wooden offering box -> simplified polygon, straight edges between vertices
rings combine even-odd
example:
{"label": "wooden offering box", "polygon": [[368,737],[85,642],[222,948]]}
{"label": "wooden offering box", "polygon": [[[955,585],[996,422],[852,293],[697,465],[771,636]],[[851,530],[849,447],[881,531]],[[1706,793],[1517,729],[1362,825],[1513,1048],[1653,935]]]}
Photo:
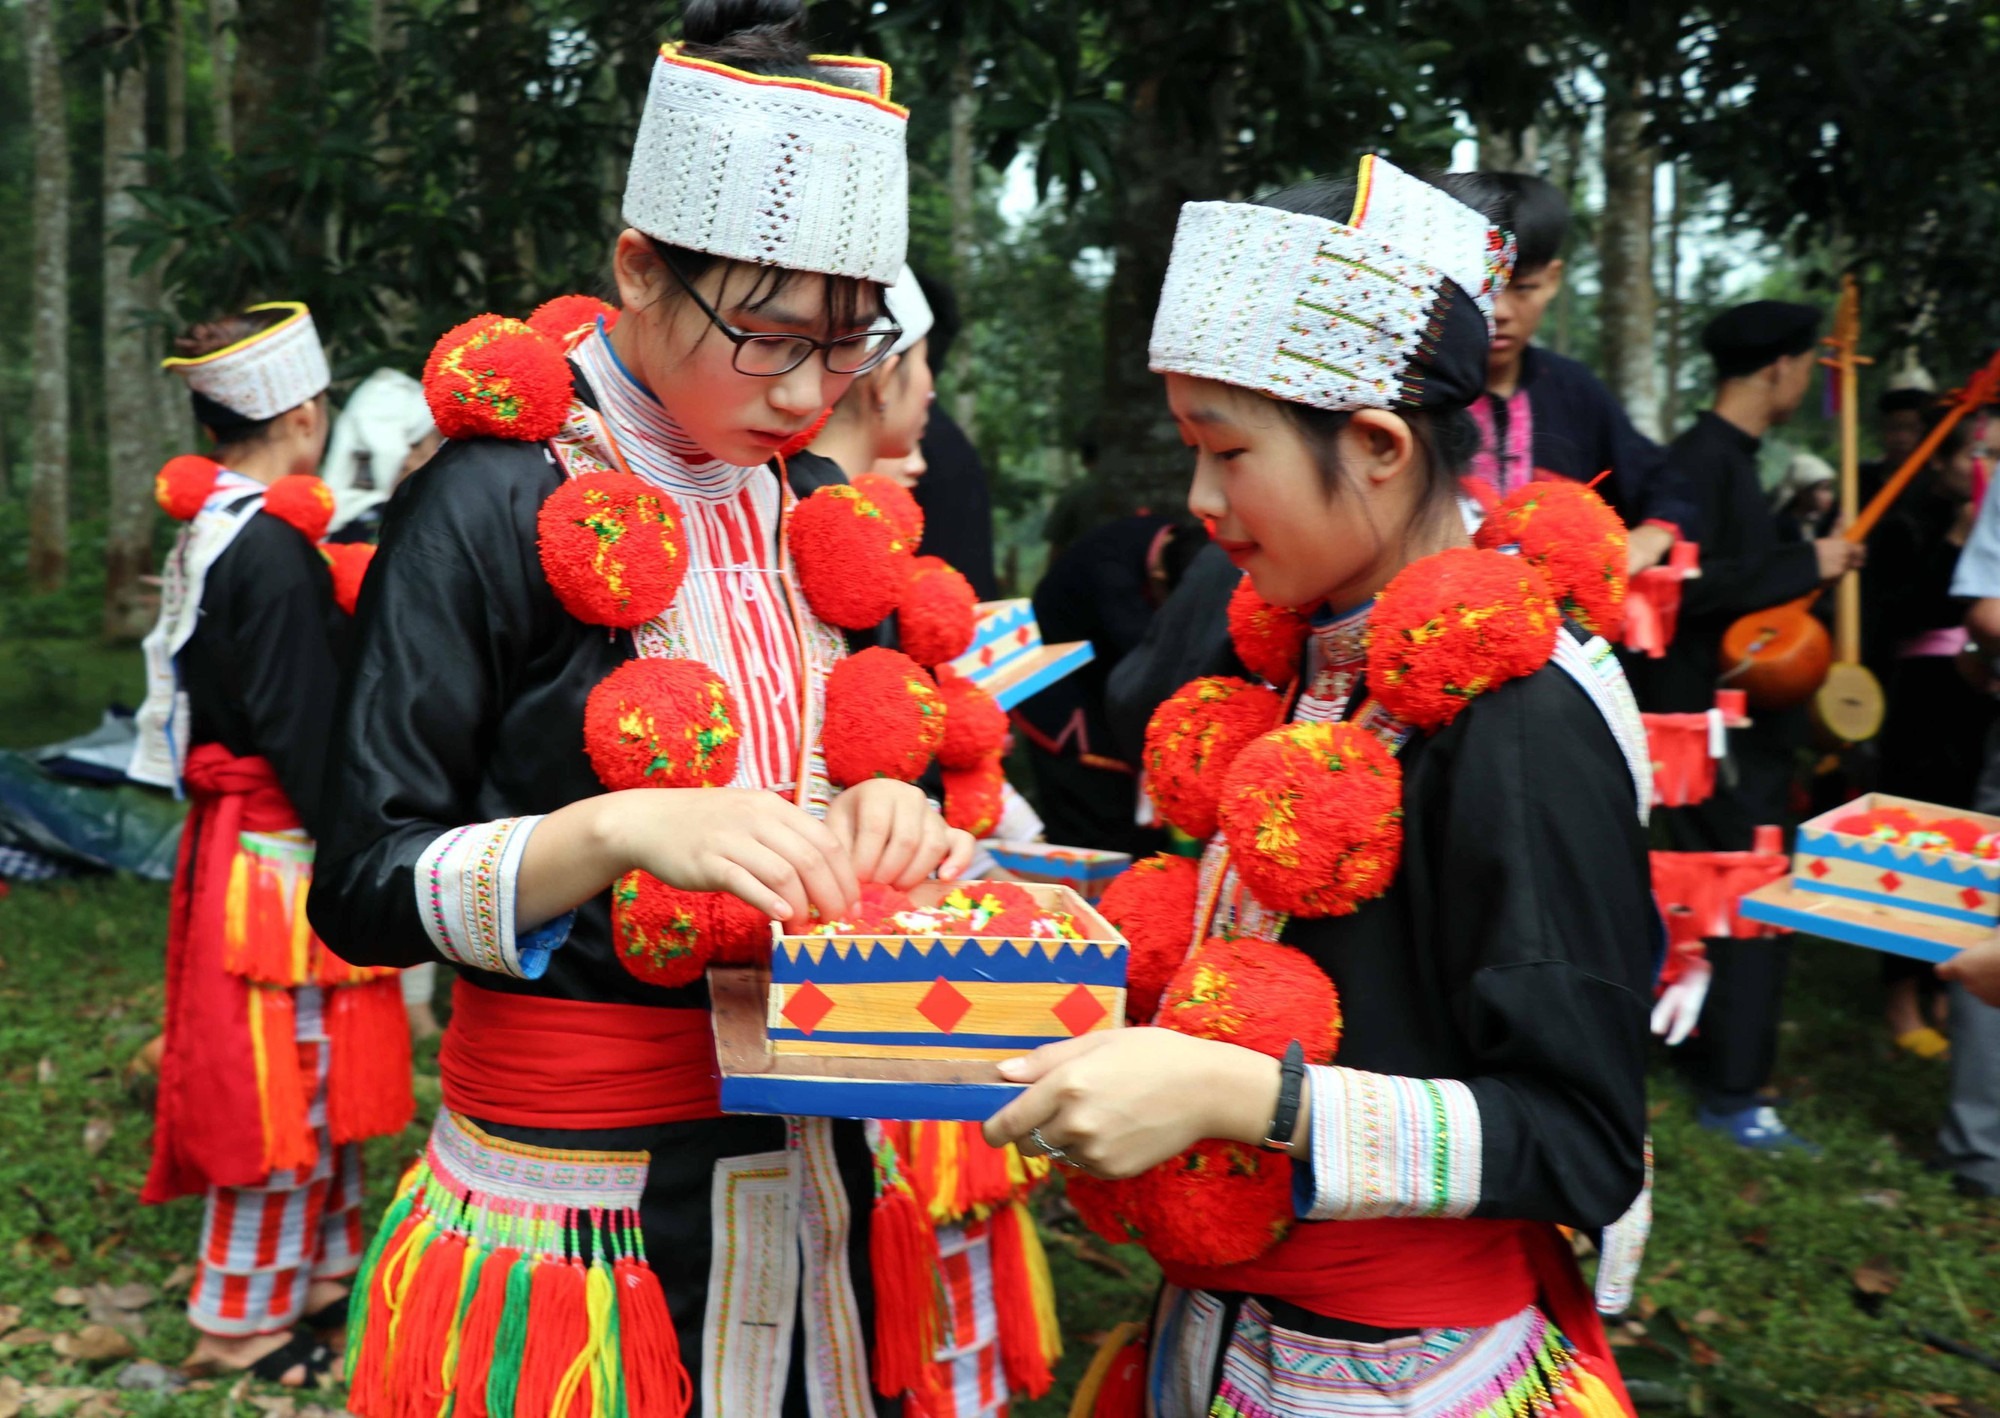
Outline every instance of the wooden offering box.
{"label": "wooden offering box", "polygon": [[1094,647],[1087,641],[1045,645],[1029,599],[1019,598],[978,604],[974,643],[950,663],[952,669],[990,692],[1003,710],[1009,710],[1094,660]]}
{"label": "wooden offering box", "polygon": [[[725,1112],[912,1119],[984,1120],[1021,1090],[1001,1079],[994,1065],[1041,1045],[1124,1024],[1125,942],[1097,912],[1065,886],[1023,885],[1043,910],[1068,912],[1086,940],[1007,939],[966,936],[777,936],[770,967],[715,967],[709,973]],[[962,887],[976,892],[978,883],[928,883],[909,893],[920,908]]]}
{"label": "wooden offering box", "polygon": [[990,839],[983,844],[997,866],[1016,881],[1066,886],[1092,904],[1100,900],[1111,882],[1131,864],[1131,854],[1100,849],[1078,848],[1038,842],[1004,842]]}
{"label": "wooden offering box", "polygon": [[1935,850],[1870,840],[1834,830],[1834,823],[1853,815],[1885,808],[1902,808],[1922,819],[1962,818],[1980,824],[1983,831],[2000,832],[2000,819],[1875,792],[1804,823],[1798,830],[1791,877],[1745,896],[1740,911],[1748,918],[1862,946],[1930,961],[1943,960],[1990,934],[2000,920],[2000,863],[1953,850]]}

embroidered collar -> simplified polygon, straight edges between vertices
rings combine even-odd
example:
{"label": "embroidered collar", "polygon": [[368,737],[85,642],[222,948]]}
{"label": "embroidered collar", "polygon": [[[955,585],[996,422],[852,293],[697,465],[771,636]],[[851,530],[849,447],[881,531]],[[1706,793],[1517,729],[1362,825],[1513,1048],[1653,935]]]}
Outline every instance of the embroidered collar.
{"label": "embroidered collar", "polygon": [[633,472],[677,495],[713,500],[733,496],[754,476],[766,473],[763,465],[742,467],[712,457],[685,432],[657,397],[617,355],[601,318],[595,331],[579,342],[570,357],[598,397],[600,414],[610,422]]}

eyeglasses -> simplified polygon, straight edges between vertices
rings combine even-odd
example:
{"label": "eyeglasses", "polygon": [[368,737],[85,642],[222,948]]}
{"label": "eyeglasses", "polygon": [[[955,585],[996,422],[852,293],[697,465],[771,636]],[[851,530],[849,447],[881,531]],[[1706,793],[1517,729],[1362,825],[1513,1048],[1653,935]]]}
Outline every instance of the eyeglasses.
{"label": "eyeglasses", "polygon": [[889,354],[903,330],[892,323],[828,341],[797,334],[747,333],[730,326],[682,273],[673,261],[662,255],[663,263],[712,324],[734,345],[732,364],[737,372],[756,377],[778,377],[796,369],[816,352],[824,352],[826,371],[836,375],[860,375],[877,367]]}

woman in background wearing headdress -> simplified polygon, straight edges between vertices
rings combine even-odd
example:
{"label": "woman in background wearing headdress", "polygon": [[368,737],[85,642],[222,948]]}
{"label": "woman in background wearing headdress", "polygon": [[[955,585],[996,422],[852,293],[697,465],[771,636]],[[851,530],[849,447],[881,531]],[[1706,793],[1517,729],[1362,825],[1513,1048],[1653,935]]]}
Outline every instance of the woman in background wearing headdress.
{"label": "woman in background wearing headdress", "polygon": [[188,382],[195,418],[214,442],[213,457],[175,457],[156,482],[160,502],[185,525],[165,565],[160,619],[144,645],[149,687],[130,776],[187,792],[192,802],[174,887],[167,957],[166,1027],[147,1203],[206,1194],[203,1230],[188,1313],[201,1337],[194,1362],[297,1385],[315,1381],[334,1357],[318,1331],[339,1329],[362,1244],[360,1141],[404,1127],[411,1115],[408,1043],[393,972],[354,968],[326,951],[305,926],[304,901],[325,806],[320,785],[336,690],[335,647],[344,622],[328,560],[319,548],[334,503],[315,471],[327,436],[329,369],[308,310],[278,302],[193,328],[165,365]]}
{"label": "woman in background wearing headdress", "polygon": [[[1560,1226],[1593,1233],[1617,1223],[1643,1194],[1649,942],[1657,940],[1643,825],[1651,786],[1643,729],[1601,627],[1615,619],[1628,552],[1616,514],[1580,485],[1531,482],[1501,504],[1470,548],[1456,497],[1473,438],[1465,408],[1484,386],[1491,292],[1503,282],[1511,244],[1476,212],[1377,159],[1364,159],[1359,182],[1311,182],[1255,204],[1197,203],[1183,208],[1150,351],[1196,465],[1188,505],[1248,576],[1230,608],[1235,654],[1264,684],[1219,676],[1190,682],[1154,715],[1143,754],[1155,805],[1169,822],[1210,842],[1201,865],[1151,858],[1113,886],[1102,907],[1131,941],[1127,1017],[1155,1024],[1062,1043],[1001,1067],[1030,1088],[987,1126],[1072,1166],[1071,1198],[1094,1229],[1147,1245],[1167,1275],[1144,1363],[1104,1364],[1092,1379],[1096,1413],[1293,1415],[1630,1414],[1604,1335]],[[1637,1257],[1614,1239],[1599,1276],[1604,1304],[1621,1306]]]}
{"label": "woman in background wearing headdress", "polygon": [[[369,1418],[449,1405],[466,1414],[860,1418],[872,1413],[870,1201],[878,1158],[861,1123],[721,1113],[705,967],[768,953],[772,922],[841,917],[869,881],[904,887],[959,868],[971,851],[903,777],[921,768],[935,687],[887,649],[846,657],[840,630],[873,626],[913,550],[875,506],[840,486],[797,500],[783,472],[828,407],[889,356],[898,334],[882,300],[906,257],[906,117],[879,62],[806,53],[796,2],[709,0],[686,7],[682,41],[660,51],[633,152],[613,258],[620,306],[562,296],[522,320],[481,316],[444,335],[426,367],[426,395],[448,442],[389,506],[328,773],[335,805],[311,913],[334,944],[383,965],[443,957],[459,971],[440,1060],[444,1099],[425,1157],[386,1216],[362,1269],[350,1354],[350,1409]],[[869,693],[860,712],[839,691],[858,682]]]}

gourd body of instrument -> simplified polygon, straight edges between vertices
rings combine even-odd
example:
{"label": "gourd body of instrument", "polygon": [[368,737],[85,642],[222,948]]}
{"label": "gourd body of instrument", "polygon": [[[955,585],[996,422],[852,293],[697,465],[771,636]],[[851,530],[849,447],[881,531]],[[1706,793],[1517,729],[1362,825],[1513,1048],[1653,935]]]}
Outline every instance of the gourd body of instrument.
{"label": "gourd body of instrument", "polygon": [[1832,665],[1812,699],[1812,719],[1819,738],[1835,747],[1865,742],[1879,734],[1886,712],[1886,699],[1880,683],[1872,672],[1858,663],[1840,662]]}
{"label": "gourd body of instrument", "polygon": [[1811,699],[1827,677],[1832,660],[1832,644],[1825,626],[1811,613],[1809,600],[1789,602],[1739,618],[1725,633],[1721,652],[1722,685],[1744,690],[1752,710],[1770,713],[1791,709]]}

